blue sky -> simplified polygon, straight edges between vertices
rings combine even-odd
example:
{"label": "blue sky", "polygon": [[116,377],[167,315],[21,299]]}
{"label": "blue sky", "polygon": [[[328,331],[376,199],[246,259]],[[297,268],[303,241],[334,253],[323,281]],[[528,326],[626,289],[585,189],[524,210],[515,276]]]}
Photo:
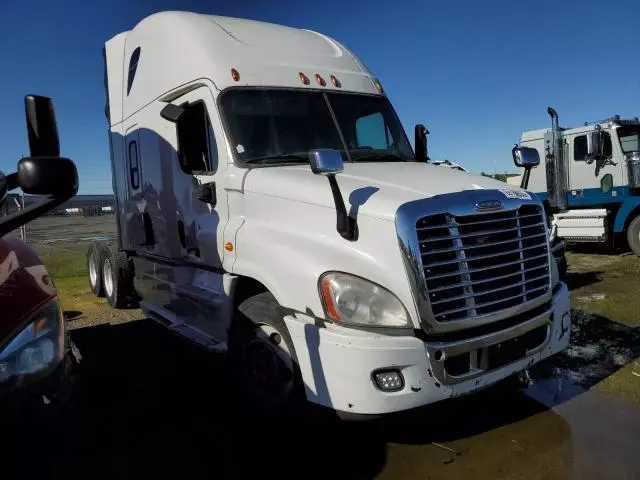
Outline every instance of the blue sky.
{"label": "blue sky", "polygon": [[14,172],[17,159],[28,151],[23,114],[23,98],[28,92],[51,96],[56,103],[62,154],[75,160],[80,172],[80,193],[106,193],[111,191],[109,160],[106,129],[101,49],[104,41],[117,33],[132,28],[142,17],[160,10],[179,9],[262,20],[321,31],[345,43],[379,77],[412,139],[413,124],[425,123],[430,130],[430,154],[433,159],[449,158],[477,172],[513,170],[509,152],[523,130],[548,126],[546,107],[551,105],[558,111],[562,125],[573,125],[618,114],[625,116],[640,116],[640,67],[637,36],[640,2],[627,1],[610,4],[592,1],[532,2],[462,0],[450,2],[351,0],[347,2],[268,1],[116,0],[102,2],[10,0],[0,5],[0,88],[3,93],[3,106],[0,110],[0,170]]}

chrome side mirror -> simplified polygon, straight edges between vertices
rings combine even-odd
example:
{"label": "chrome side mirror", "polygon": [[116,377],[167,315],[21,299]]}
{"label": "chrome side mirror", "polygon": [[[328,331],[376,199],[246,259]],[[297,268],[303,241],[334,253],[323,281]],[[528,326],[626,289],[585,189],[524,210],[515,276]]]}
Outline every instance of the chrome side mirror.
{"label": "chrome side mirror", "polygon": [[517,146],[512,149],[512,155],[514,163],[517,167],[529,168],[540,165],[540,157],[538,152],[536,149],[528,147],[517,147]]}
{"label": "chrome side mirror", "polygon": [[588,156],[591,157],[601,154],[602,148],[602,137],[601,132],[598,131],[588,132],[587,139],[587,148]]}
{"label": "chrome side mirror", "polygon": [[309,160],[311,169],[314,174],[328,176],[337,174],[343,171],[344,167],[341,153],[336,150],[328,149],[317,149],[309,151]]}
{"label": "chrome side mirror", "polygon": [[342,172],[344,168],[342,157],[339,151],[329,149],[317,149],[309,152],[309,160],[311,169],[314,174],[325,176],[328,180],[331,189],[336,211],[336,230],[343,238],[349,241],[356,241],[358,237],[358,229],[356,219],[347,213],[342,194],[336,179],[336,174]]}

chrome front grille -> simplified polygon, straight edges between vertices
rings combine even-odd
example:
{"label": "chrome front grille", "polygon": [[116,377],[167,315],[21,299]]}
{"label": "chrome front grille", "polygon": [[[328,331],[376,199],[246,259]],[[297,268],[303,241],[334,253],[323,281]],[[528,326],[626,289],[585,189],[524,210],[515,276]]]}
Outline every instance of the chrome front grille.
{"label": "chrome front grille", "polygon": [[417,220],[416,227],[426,289],[434,320],[443,323],[494,314],[503,310],[513,308],[550,294],[549,254],[544,211],[538,203],[525,203],[511,210],[473,215],[442,213],[425,216]]}

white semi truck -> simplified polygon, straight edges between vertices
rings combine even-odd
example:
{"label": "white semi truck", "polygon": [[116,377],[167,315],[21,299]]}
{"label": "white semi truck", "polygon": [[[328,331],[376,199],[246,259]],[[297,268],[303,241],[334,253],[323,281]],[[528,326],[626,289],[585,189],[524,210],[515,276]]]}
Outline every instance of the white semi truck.
{"label": "white semi truck", "polygon": [[136,300],[149,317],[207,348],[225,353],[237,368],[237,378],[255,404],[279,409],[308,401],[342,412],[377,415],[404,410],[476,391],[514,374],[568,347],[570,327],[568,292],[551,257],[543,204],[525,191],[494,180],[427,164],[425,129],[417,128],[415,153],[381,84],[345,46],[321,33],[253,21],[183,12],[162,12],[146,18],[129,31],[117,35],[105,43],[105,79],[113,184],[117,203],[118,245],[93,244],[87,255],[91,288],[117,308]]}
{"label": "white semi truck", "polygon": [[548,111],[552,121],[551,128],[523,132],[518,146],[534,148],[544,161],[539,167],[531,168],[528,188],[542,198],[548,210],[553,214],[557,235],[569,242],[604,242],[621,236],[636,254],[640,256],[640,122],[637,118],[624,120],[617,116],[571,128],[560,127],[557,112],[549,106]]}

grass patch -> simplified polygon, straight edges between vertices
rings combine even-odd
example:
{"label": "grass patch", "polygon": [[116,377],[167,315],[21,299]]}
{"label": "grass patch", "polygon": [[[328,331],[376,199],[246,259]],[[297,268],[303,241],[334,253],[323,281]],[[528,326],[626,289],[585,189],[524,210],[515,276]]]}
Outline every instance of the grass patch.
{"label": "grass patch", "polygon": [[640,328],[640,258],[630,255],[613,257],[590,255],[568,255],[571,276],[568,284],[575,283],[575,287],[571,292],[571,302],[573,308],[599,315],[613,321]]}
{"label": "grass patch", "polygon": [[40,257],[54,281],[62,307],[65,311],[80,311],[84,313],[94,310],[107,303],[105,299],[95,297],[89,287],[86,265],[86,254],[84,250],[76,252],[65,250],[48,249],[40,252]]}
{"label": "grass patch", "polygon": [[56,280],[61,278],[78,277],[82,276],[86,278],[87,271],[86,266],[86,256],[85,252],[75,252],[55,250],[47,251],[39,254],[50,275]]}
{"label": "grass patch", "polygon": [[622,368],[601,382],[596,386],[596,390],[606,395],[618,398],[623,400],[640,406],[640,360],[636,360]]}

